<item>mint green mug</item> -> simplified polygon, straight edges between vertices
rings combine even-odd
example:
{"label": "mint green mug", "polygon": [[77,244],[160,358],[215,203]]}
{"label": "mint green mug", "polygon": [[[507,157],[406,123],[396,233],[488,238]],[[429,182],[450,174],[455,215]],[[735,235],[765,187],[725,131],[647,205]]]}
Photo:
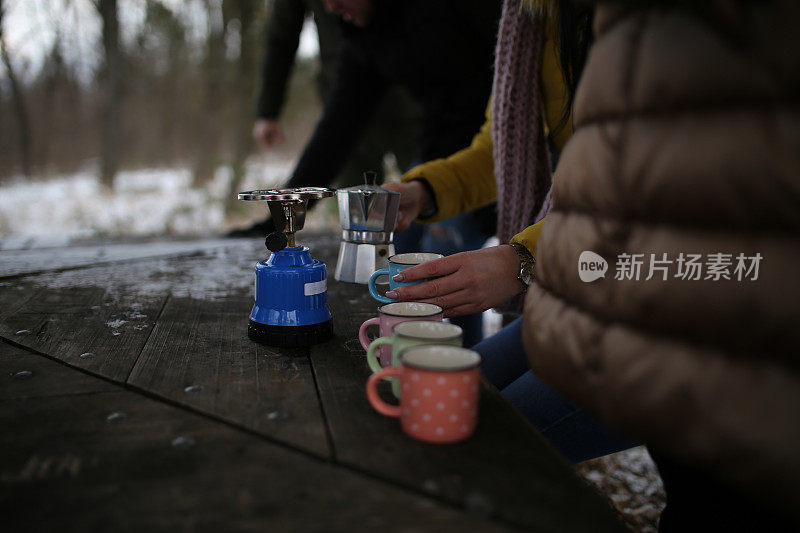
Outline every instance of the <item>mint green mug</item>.
{"label": "mint green mug", "polygon": [[[413,321],[396,324],[392,329],[392,337],[379,337],[370,344],[367,353],[367,362],[373,373],[380,371],[382,367],[376,354],[377,349],[381,346],[386,345],[391,346],[392,350],[391,366],[399,366],[399,356],[403,350],[414,346],[427,345],[447,345],[462,346],[463,331],[461,327],[446,322],[430,321]],[[398,398],[400,397],[400,390],[397,378],[385,378],[392,382],[392,393]]]}

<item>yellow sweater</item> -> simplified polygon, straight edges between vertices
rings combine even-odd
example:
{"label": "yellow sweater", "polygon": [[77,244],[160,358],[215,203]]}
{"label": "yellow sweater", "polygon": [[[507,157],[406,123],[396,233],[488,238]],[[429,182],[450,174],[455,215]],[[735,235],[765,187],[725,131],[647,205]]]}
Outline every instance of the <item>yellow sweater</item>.
{"label": "yellow sweater", "polygon": [[[470,146],[446,158],[431,161],[416,167],[405,174],[401,180],[425,179],[434,191],[438,211],[433,216],[419,222],[430,223],[454,216],[489,204],[497,200],[497,190],[493,166],[493,144],[491,136],[491,101],[486,109],[486,121],[475,136]],[[552,131],[559,122],[567,97],[566,86],[560,69],[552,24],[548,17],[545,31],[546,39],[542,54],[541,79],[546,131]],[[534,255],[543,219],[513,237],[510,241],[522,244]],[[556,146],[560,151],[573,133],[571,119],[552,137]]]}

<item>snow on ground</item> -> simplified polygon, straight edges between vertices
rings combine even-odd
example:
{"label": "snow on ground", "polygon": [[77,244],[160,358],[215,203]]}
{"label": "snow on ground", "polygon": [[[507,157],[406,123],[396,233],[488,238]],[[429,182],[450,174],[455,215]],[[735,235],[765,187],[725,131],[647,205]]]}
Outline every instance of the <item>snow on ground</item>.
{"label": "snow on ground", "polygon": [[666,502],[666,497],[663,485],[655,464],[644,446],[640,446],[575,465],[576,472],[599,493],[608,499],[613,508],[618,512],[623,521],[633,533],[655,533],[658,529],[658,520]]}
{"label": "snow on ground", "polygon": [[[226,228],[224,203],[229,191],[231,173],[228,167],[220,167],[210,183],[193,188],[191,171],[186,168],[145,169],[119,172],[111,190],[105,190],[95,172],[81,172],[40,181],[26,181],[15,179],[0,185],[0,237],[6,249],[17,247],[64,245],[74,238],[174,235],[212,235],[222,233]],[[248,162],[242,190],[275,186],[285,179],[293,165],[293,161],[254,158]],[[9,246],[10,239],[21,246]]]}

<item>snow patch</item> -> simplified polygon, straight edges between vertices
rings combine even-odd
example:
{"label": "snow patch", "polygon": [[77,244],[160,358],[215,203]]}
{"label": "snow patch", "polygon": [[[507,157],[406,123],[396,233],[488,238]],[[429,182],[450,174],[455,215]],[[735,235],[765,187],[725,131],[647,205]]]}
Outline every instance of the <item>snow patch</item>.
{"label": "snow patch", "polygon": [[[219,167],[210,183],[197,186],[192,185],[192,172],[186,168],[163,168],[119,172],[110,191],[102,186],[97,175],[92,172],[80,172],[42,181],[16,179],[0,185],[0,240],[4,249],[15,249],[65,246],[71,239],[113,236],[151,236],[167,234],[186,235],[218,234],[225,229],[225,204],[229,194],[232,173],[229,167]],[[268,157],[252,157],[246,164],[241,190],[276,187],[286,179],[294,165],[293,160],[278,160]]]}

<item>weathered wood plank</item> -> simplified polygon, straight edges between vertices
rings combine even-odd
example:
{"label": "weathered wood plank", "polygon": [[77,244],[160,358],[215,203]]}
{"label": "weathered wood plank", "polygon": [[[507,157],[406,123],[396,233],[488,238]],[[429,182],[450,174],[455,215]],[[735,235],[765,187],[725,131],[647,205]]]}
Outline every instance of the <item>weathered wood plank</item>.
{"label": "weathered wood plank", "polygon": [[[0,335],[32,349],[52,356],[68,363],[120,382],[126,380],[168,298],[172,296],[208,300],[220,300],[233,291],[241,291],[251,287],[253,258],[257,257],[255,244],[232,241],[231,247],[207,249],[187,257],[175,257],[115,264],[28,276],[2,282],[0,298],[9,300],[12,307],[0,310]],[[92,357],[80,357],[91,352]]]}
{"label": "weathered wood plank", "polygon": [[25,337],[32,332],[28,329],[12,329],[10,325],[4,328],[3,326],[7,323],[8,319],[18,313],[26,303],[36,296],[38,289],[29,284],[21,283],[17,281],[0,281],[0,335],[5,337],[13,341],[18,341],[20,337]]}
{"label": "weathered wood plank", "polygon": [[0,278],[11,276],[101,264],[137,260],[149,258],[184,255],[200,252],[222,247],[242,246],[242,243],[228,239],[218,239],[214,240],[164,241],[140,243],[104,243],[92,246],[74,246],[55,248],[41,248],[17,250],[3,250],[0,265]]}
{"label": "weathered wood plank", "polygon": [[365,286],[329,282],[329,301],[333,309],[337,337],[328,343],[311,348],[311,356],[326,417],[331,431],[336,460],[346,465],[352,466],[478,512],[537,530],[568,531],[620,531],[622,527],[608,504],[575,476],[570,468],[497,392],[485,384],[482,389],[478,429],[473,437],[465,442],[451,445],[431,445],[416,441],[403,434],[397,420],[384,417],[373,411],[366,399],[364,389],[370,372],[360,347],[352,347],[366,305],[350,303],[361,301],[366,290]]}
{"label": "weathered wood plank", "polygon": [[81,394],[117,390],[113,384],[78,371],[64,372],[59,368],[60,364],[49,360],[42,356],[37,356],[21,349],[0,341],[0,400],[63,395],[68,394]]}
{"label": "weathered wood plank", "polygon": [[167,297],[167,291],[151,294],[138,294],[124,290],[112,292],[103,286],[99,272],[96,287],[42,287],[26,281],[25,285],[32,295],[16,308],[13,313],[4,314],[0,323],[0,335],[32,349],[117,381],[124,381],[138,356]]}
{"label": "weathered wood plank", "polygon": [[[188,412],[126,391],[43,397],[0,401],[0,450],[0,511],[5,529],[10,531],[43,530],[101,530],[128,531],[157,530],[350,531],[383,529],[423,531],[498,531],[504,528],[413,493],[274,444]],[[78,372],[49,360],[54,374]]]}
{"label": "weathered wood plank", "polygon": [[324,422],[306,349],[273,349],[254,343],[247,338],[246,327],[254,299],[249,289],[220,301],[206,301],[175,297],[167,304],[149,341],[131,374],[129,383],[145,390],[236,423],[270,437],[326,457],[331,456]]}

